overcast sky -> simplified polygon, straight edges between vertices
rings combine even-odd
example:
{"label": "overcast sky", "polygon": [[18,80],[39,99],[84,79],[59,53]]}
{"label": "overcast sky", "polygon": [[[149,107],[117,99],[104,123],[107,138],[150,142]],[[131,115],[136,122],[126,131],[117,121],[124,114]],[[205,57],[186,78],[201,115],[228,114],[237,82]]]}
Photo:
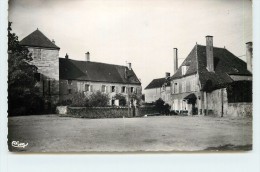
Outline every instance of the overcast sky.
{"label": "overcast sky", "polygon": [[152,79],[157,78],[164,77],[166,72],[173,72],[173,48],[176,47],[179,51],[179,61],[183,61],[195,45],[196,43],[205,45],[205,35],[213,35],[214,46],[221,47],[225,47],[234,54],[245,60],[245,43],[252,40],[252,2],[248,0],[141,0],[9,0],[9,21],[13,22],[13,30],[18,36],[20,40],[38,28],[50,39],[54,39],[56,43],[60,48],[60,57],[64,57],[67,52],[70,59],[85,60],[85,52],[89,51],[91,61],[125,65],[126,61],[131,63],[136,74],[141,79],[143,88],[147,86]]}

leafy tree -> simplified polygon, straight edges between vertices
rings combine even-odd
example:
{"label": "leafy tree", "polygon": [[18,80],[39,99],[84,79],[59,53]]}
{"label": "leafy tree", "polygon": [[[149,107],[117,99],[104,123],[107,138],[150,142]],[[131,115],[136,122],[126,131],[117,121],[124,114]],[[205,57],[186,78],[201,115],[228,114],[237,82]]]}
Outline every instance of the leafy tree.
{"label": "leafy tree", "polygon": [[165,103],[160,97],[159,99],[155,101],[155,106],[159,113],[163,113],[164,109],[164,105]]}
{"label": "leafy tree", "polygon": [[160,97],[159,99],[155,101],[155,106],[157,110],[160,114],[164,114],[169,115],[170,113],[170,108],[171,108],[169,104],[164,102]]}
{"label": "leafy tree", "polygon": [[108,106],[109,98],[108,94],[103,93],[99,91],[98,91],[94,93],[89,96],[89,106],[94,107],[104,107]]}
{"label": "leafy tree", "polygon": [[[39,101],[36,102],[32,99],[36,98],[38,100],[39,97],[35,94],[36,90],[35,83],[36,85],[36,80],[34,79],[34,75],[37,71],[37,67],[29,63],[33,60],[31,56],[28,55],[29,51],[25,48],[19,45],[18,36],[14,33],[12,33],[11,22],[9,22],[8,29],[8,107],[9,115],[19,114],[34,113],[35,109],[34,103],[39,103]],[[27,99],[30,98],[30,100]]]}

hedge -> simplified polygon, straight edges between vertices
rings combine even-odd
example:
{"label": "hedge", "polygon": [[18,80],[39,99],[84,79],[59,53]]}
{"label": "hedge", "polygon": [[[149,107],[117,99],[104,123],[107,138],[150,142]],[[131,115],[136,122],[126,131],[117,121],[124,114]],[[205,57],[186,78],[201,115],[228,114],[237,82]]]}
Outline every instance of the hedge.
{"label": "hedge", "polygon": [[[67,114],[60,114],[63,116],[68,116],[82,118],[117,118],[128,117],[126,118],[134,117],[133,114],[133,108],[121,107],[67,107]],[[136,109],[135,117],[142,116],[150,114],[154,114],[157,113],[155,107],[140,107]]]}

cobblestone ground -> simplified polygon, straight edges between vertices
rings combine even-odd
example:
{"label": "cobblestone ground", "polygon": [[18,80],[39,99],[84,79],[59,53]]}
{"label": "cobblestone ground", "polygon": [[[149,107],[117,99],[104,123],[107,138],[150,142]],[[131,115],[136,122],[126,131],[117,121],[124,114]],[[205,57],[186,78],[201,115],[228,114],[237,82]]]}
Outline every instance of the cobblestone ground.
{"label": "cobblestone ground", "polygon": [[[8,142],[10,151],[41,152],[78,152],[119,151],[190,151],[213,150],[250,150],[252,146],[252,119],[248,118],[233,119],[225,118],[200,117],[176,116],[163,116],[136,118],[99,119],[87,119],[64,117],[60,117],[56,115],[43,115],[39,116],[31,116],[9,117],[9,129]],[[19,143],[29,143],[25,148],[11,146],[12,141],[19,141]]]}

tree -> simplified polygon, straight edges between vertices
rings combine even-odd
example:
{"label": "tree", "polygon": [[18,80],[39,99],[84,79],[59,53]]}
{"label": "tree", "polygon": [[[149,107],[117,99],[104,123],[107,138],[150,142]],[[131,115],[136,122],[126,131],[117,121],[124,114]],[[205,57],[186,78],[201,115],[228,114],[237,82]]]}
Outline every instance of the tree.
{"label": "tree", "polygon": [[160,97],[159,99],[155,101],[155,106],[159,113],[163,113],[164,109],[164,105],[165,103]]}
{"label": "tree", "polygon": [[[14,33],[12,33],[11,22],[9,22],[8,29],[8,109],[9,115],[20,114],[33,113],[35,107],[32,107],[34,103],[39,103],[39,101],[35,102],[34,101],[33,98],[39,99],[35,93],[36,91],[35,83],[36,85],[36,80],[34,79],[34,75],[37,71],[37,67],[29,63],[33,60],[31,56],[28,55],[29,51],[25,48],[19,45],[18,36]],[[27,99],[30,98],[30,100]]]}
{"label": "tree", "polygon": [[89,96],[89,106],[94,107],[104,107],[108,106],[109,98],[108,94],[103,93],[99,91],[98,91],[94,93]]}

